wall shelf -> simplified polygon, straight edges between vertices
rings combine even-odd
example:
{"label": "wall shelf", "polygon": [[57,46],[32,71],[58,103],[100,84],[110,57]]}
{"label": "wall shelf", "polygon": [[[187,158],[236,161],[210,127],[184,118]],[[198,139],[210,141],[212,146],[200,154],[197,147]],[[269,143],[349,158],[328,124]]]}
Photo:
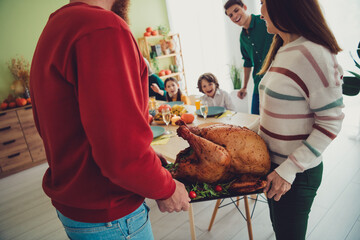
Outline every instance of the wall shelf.
{"label": "wall shelf", "polygon": [[159,35],[155,36],[151,36],[138,38],[138,44],[141,52],[144,57],[148,60],[153,71],[157,72],[156,66],[154,66],[153,62],[150,56],[151,56],[152,46],[158,45],[163,40],[172,41],[174,45],[174,50],[175,52],[167,54],[163,54],[166,52],[161,52],[162,55],[156,56],[154,60],[158,63],[157,65],[163,67],[158,69],[159,71],[163,69],[170,69],[170,66],[166,65],[167,64],[172,65],[176,65],[178,69],[178,72],[174,72],[170,74],[159,77],[164,80],[169,77],[173,77],[177,79],[182,87],[181,89],[187,94],[187,86],[183,58],[181,45],[180,41],[180,37],[178,33],[175,34],[171,34],[167,36]]}

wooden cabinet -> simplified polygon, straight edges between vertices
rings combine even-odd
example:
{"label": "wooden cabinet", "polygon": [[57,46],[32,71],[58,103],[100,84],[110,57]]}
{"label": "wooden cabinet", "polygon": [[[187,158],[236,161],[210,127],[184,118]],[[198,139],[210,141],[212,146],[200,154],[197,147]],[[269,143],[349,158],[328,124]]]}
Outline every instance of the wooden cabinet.
{"label": "wooden cabinet", "polygon": [[45,151],[42,140],[39,135],[36,129],[33,118],[31,106],[26,106],[26,107],[0,112],[0,178],[4,177],[17,172],[31,167],[37,165],[46,161]]}
{"label": "wooden cabinet", "polygon": [[[167,36],[160,35],[156,36],[142,37],[138,39],[139,48],[142,54],[149,62],[153,71],[162,79],[164,80],[169,77],[174,77],[179,81],[182,91],[186,91],[184,92],[187,93],[187,86],[184,67],[183,57],[179,34],[171,34]],[[160,46],[164,41],[171,42],[173,47],[167,50],[170,51],[164,51],[164,48],[161,50]],[[160,76],[158,70],[162,70],[164,69],[171,70],[172,73],[164,76]],[[172,65],[173,69],[170,69]]]}

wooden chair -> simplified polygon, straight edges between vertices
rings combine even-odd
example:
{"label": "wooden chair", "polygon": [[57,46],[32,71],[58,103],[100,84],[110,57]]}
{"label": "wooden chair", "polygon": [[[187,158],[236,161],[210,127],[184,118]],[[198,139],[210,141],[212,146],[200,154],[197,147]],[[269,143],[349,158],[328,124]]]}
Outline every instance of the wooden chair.
{"label": "wooden chair", "polygon": [[241,214],[247,223],[248,232],[249,238],[249,240],[253,240],[253,238],[251,220],[252,215],[253,215],[256,204],[257,203],[259,194],[252,194],[250,198],[256,201],[255,202],[255,203],[251,214],[250,212],[248,200],[248,195],[241,196],[243,200],[244,199],[245,212],[245,216],[244,216],[239,208],[239,206],[240,196],[236,197],[236,201],[231,198],[231,202],[223,206],[221,206],[221,202],[222,203],[224,199],[218,199],[216,202],[211,219],[209,224],[208,231],[211,231],[211,229],[215,220],[216,215],[219,208],[224,207],[232,203],[234,204],[237,209]]}

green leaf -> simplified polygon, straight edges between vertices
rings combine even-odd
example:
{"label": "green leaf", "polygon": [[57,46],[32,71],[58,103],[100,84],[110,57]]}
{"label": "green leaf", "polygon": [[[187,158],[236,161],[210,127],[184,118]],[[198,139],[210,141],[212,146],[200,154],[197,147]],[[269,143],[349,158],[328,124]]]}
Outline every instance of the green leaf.
{"label": "green leaf", "polygon": [[357,67],[360,69],[360,63],[359,65],[353,57],[350,51],[350,55],[356,66]]}
{"label": "green leaf", "polygon": [[360,79],[360,74],[350,71],[347,71],[352,74],[357,78]]}
{"label": "green leaf", "polygon": [[234,90],[235,89],[240,89],[241,87],[241,69],[236,67],[237,66],[233,64],[231,65],[230,66],[230,77],[233,83]]}

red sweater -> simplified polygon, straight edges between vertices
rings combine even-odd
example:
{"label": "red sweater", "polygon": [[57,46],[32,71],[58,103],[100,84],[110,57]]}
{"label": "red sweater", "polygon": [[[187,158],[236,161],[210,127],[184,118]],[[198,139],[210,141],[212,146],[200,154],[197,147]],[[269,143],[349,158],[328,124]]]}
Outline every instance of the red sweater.
{"label": "red sweater", "polygon": [[151,147],[152,133],[148,123],[148,77],[146,65],[128,26],[120,17],[109,11],[82,3],[73,3],[63,7],[52,14],[40,37],[34,55],[31,70],[31,93],[35,123],[43,140],[49,165],[43,180],[43,189],[52,200],[53,205],[66,216],[74,220],[86,222],[109,222],[129,214],[141,205],[145,197],[153,199],[165,199],[171,196],[175,190],[175,183],[170,175],[161,165],[160,161]]}

